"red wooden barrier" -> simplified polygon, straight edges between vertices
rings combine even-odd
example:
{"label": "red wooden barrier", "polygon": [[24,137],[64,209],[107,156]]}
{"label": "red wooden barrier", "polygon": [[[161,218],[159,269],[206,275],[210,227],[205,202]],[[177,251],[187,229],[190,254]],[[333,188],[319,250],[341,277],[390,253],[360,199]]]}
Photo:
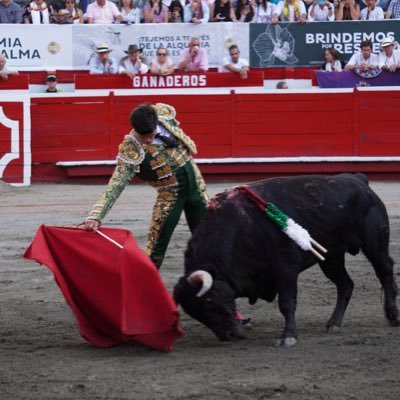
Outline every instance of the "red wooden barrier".
{"label": "red wooden barrier", "polygon": [[[300,172],[324,172],[348,170],[371,170],[382,171],[386,168],[400,172],[400,164],[374,162],[359,164],[309,162],[305,163],[289,163],[285,160],[272,163],[252,164],[250,160],[255,157],[319,157],[400,156],[400,115],[397,111],[400,103],[400,91],[361,91],[335,93],[322,91],[318,93],[289,93],[241,94],[227,91],[223,94],[187,94],[119,96],[83,97],[33,98],[31,107],[32,127],[32,155],[35,169],[44,175],[44,166],[60,161],[111,160],[115,157],[119,143],[130,129],[128,118],[131,109],[144,102],[165,102],[175,107],[182,127],[198,144],[198,158],[249,158],[249,162],[242,164],[204,166],[204,170],[225,173],[273,171]],[[108,174],[112,167],[91,167],[89,174]],[[89,171],[89,167],[75,167],[74,172],[67,173],[82,176]]]}
{"label": "red wooden barrier", "polygon": [[0,90],[28,90],[29,88],[29,75],[24,74],[20,74],[18,75],[9,75],[7,80],[0,79]]}

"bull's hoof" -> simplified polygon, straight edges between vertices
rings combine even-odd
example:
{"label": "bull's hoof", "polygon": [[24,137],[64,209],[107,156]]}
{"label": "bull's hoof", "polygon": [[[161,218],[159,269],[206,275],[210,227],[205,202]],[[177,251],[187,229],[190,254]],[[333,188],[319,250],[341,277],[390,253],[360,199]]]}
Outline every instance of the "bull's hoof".
{"label": "bull's hoof", "polygon": [[282,347],[290,348],[291,347],[295,346],[298,340],[296,338],[292,337],[285,337],[287,338],[282,338],[277,341],[277,346]]}
{"label": "bull's hoof", "polygon": [[341,331],[341,327],[340,327],[336,325],[330,325],[332,326],[327,326],[327,332],[331,334],[336,334],[340,332]]}
{"label": "bull's hoof", "polygon": [[400,326],[400,321],[396,319],[394,320],[389,320],[390,325],[394,327],[396,327]]}

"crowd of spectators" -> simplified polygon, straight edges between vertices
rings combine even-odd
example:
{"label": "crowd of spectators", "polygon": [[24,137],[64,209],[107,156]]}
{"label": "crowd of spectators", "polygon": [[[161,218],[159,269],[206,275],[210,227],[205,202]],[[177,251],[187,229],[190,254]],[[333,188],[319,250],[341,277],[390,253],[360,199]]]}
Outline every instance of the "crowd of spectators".
{"label": "crowd of spectators", "polygon": [[214,22],[271,23],[276,24],[280,22],[298,22],[303,23],[317,21],[367,20],[400,19],[400,0],[281,0],[142,0],[0,0],[0,23],[61,24],[69,24],[90,23],[99,24],[122,23],[128,24],[151,23],[192,23],[196,24]]}
{"label": "crowd of spectators", "polygon": [[379,54],[373,54],[373,43],[369,40],[365,40],[360,43],[360,50],[354,53],[346,64],[343,61],[340,53],[335,48],[329,48],[325,50],[325,61],[322,66],[323,69],[329,72],[347,70],[357,70],[363,72],[380,69],[386,70],[390,72],[397,72],[400,68],[400,49],[398,49],[398,44],[393,37],[387,36],[382,41],[380,45],[380,50]]}

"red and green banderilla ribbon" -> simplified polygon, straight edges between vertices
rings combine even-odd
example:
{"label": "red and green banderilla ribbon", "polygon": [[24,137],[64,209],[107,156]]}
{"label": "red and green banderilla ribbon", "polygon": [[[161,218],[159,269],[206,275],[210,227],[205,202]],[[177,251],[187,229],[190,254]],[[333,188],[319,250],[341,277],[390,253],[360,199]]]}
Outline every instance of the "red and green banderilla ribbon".
{"label": "red and green banderilla ribbon", "polygon": [[242,185],[244,186],[238,186],[234,189],[241,191],[249,197],[267,217],[277,224],[282,231],[286,234],[304,250],[310,251],[318,258],[323,261],[325,259],[314,247],[326,254],[327,250],[325,248],[313,239],[311,237],[307,230],[302,227],[272,203],[264,201],[260,196],[253,191],[248,186]]}

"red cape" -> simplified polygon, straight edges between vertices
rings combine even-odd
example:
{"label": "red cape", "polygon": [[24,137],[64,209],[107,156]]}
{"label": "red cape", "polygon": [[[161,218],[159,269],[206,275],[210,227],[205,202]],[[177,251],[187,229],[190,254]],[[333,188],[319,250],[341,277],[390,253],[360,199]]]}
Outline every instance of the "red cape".
{"label": "red cape", "polygon": [[129,231],[120,229],[102,228],[101,231],[123,246],[123,250],[99,235],[81,229],[41,225],[38,230],[33,241],[23,256],[45,265],[54,273],[55,279],[78,322],[81,335],[92,344],[99,347],[107,347],[122,343],[140,343],[164,351],[171,351],[173,343],[183,335],[178,325],[179,315],[175,304],[161,279],[160,274],[151,261],[141,250]]}

